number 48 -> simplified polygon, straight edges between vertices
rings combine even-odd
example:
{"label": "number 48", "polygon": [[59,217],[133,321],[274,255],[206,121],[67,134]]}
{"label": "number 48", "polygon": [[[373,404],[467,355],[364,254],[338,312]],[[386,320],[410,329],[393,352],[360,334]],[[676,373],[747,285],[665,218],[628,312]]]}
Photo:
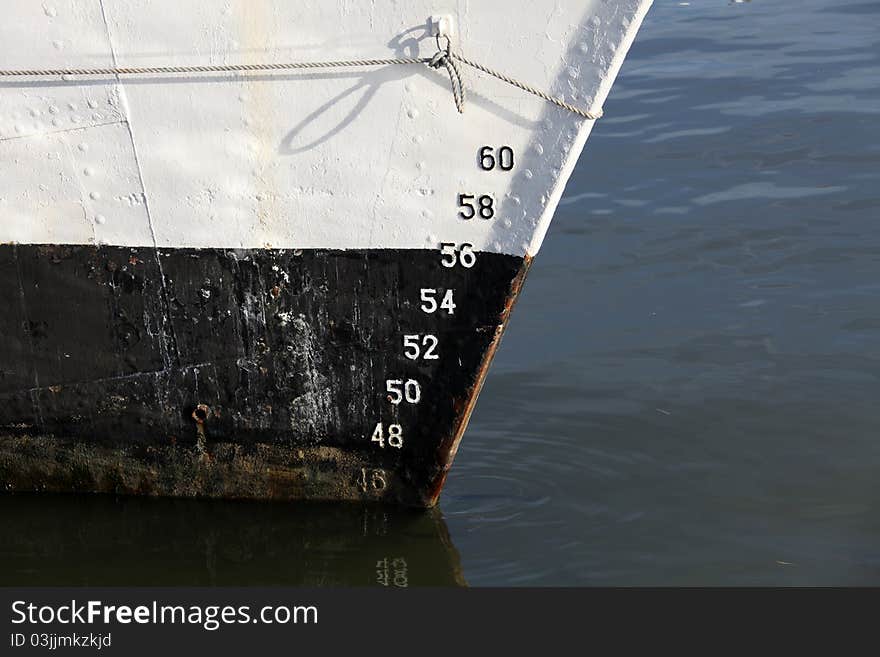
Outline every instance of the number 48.
{"label": "number 48", "polygon": [[403,447],[403,435],[402,426],[398,424],[392,424],[388,425],[387,437],[384,431],[383,423],[377,423],[371,438],[371,442],[378,443],[379,447],[385,448],[386,436],[388,446],[399,449]]}

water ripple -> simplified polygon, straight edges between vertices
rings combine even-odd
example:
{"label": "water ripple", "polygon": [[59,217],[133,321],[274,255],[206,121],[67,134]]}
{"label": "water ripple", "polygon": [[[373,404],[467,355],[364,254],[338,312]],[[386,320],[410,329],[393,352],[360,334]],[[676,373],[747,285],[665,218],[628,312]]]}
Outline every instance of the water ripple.
{"label": "water ripple", "polygon": [[829,3],[825,0],[708,1],[685,3],[655,2],[566,192],[516,311],[447,484],[442,506],[471,584],[880,584],[880,500],[875,493],[880,454],[877,390],[880,385],[880,233],[876,221],[880,198],[879,2]]}

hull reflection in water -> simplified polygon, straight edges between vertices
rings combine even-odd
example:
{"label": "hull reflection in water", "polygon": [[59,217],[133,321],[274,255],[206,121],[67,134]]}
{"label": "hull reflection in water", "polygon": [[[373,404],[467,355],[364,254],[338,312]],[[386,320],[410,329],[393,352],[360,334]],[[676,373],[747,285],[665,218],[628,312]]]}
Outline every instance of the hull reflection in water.
{"label": "hull reflection in water", "polygon": [[175,499],[117,498],[98,496],[60,496],[0,495],[0,514],[5,524],[0,536],[0,586],[38,585],[275,585],[314,586],[323,585],[403,587],[412,586],[464,586],[459,557],[439,511],[417,511],[368,505],[306,504],[291,505]]}

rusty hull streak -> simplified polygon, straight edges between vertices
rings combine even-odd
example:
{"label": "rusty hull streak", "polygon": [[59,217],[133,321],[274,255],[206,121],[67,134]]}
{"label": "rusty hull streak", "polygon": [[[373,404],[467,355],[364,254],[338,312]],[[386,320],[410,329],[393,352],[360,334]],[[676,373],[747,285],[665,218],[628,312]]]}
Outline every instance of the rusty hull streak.
{"label": "rusty hull streak", "polygon": [[[500,316],[501,321],[496,329],[494,337],[481,362],[474,385],[469,392],[464,410],[460,416],[453,434],[442,442],[438,449],[438,459],[441,469],[438,475],[427,489],[423,502],[426,507],[432,507],[436,505],[454,460],[492,362],[510,318],[513,309],[517,301],[534,258],[528,254],[524,257],[521,269],[511,283],[504,307]],[[454,403],[458,406],[462,400],[455,400]]]}

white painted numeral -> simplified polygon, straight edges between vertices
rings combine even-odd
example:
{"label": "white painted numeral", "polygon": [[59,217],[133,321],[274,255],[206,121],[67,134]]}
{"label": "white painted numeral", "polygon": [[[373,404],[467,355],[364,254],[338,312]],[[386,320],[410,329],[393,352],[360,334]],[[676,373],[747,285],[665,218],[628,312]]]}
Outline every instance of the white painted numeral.
{"label": "white painted numeral", "polygon": [[386,389],[389,401],[395,405],[399,405],[404,399],[407,403],[414,404],[419,403],[421,398],[421,391],[418,381],[411,379],[405,381],[397,379],[386,381]]}
{"label": "white painted numeral", "polygon": [[438,339],[433,335],[428,334],[423,337],[423,344],[426,348],[423,354],[423,358],[427,360],[434,360],[439,359],[439,355],[435,352],[438,345]]}
{"label": "white painted numeral", "polygon": [[369,470],[362,467],[359,477],[355,480],[358,486],[364,493],[370,490],[379,491],[384,490],[387,485],[386,475],[384,470]]}
{"label": "white painted numeral", "polygon": [[[438,307],[436,296],[438,291],[432,288],[421,288],[420,293],[422,302],[421,307],[422,311],[428,314],[431,314],[437,311]],[[454,311],[457,306],[454,302],[454,291],[450,289],[445,292],[439,305],[440,309],[446,310],[448,314],[454,314]]]}
{"label": "white painted numeral", "polygon": [[441,255],[442,253],[441,264],[443,267],[450,268],[454,267],[457,262],[457,253],[455,249],[455,245],[452,243],[441,243]]}
{"label": "white painted numeral", "polygon": [[476,261],[476,257],[471,244],[463,243],[459,252],[459,261],[462,266],[466,268],[472,268]]}
{"label": "white painted numeral", "polygon": [[440,305],[440,308],[447,311],[448,314],[454,314],[454,311],[457,306],[454,302],[453,297],[454,291],[450,289],[446,291]]}
{"label": "white painted numeral", "polygon": [[371,437],[371,442],[378,443],[379,448],[384,448],[386,443],[386,437],[388,446],[399,449],[403,447],[403,435],[402,426],[398,424],[392,424],[388,425],[387,436],[384,431],[383,423],[378,422]]}
{"label": "white painted numeral", "polygon": [[388,428],[388,446],[399,449],[403,447],[403,434],[401,425],[397,424],[391,424]]}
{"label": "white painted numeral", "polygon": [[435,352],[439,342],[436,336],[431,334],[421,335],[404,335],[403,339],[404,353],[405,357],[411,360],[416,360],[420,358],[427,360],[434,360],[439,359],[439,355]]}
{"label": "white painted numeral", "polygon": [[415,360],[420,356],[420,344],[418,335],[405,335],[403,339],[404,354],[408,359]]}
{"label": "white painted numeral", "polygon": [[435,296],[438,290],[431,288],[422,288],[420,291],[420,295],[422,303],[421,308],[423,312],[430,314],[434,313],[437,310],[438,306]]}
{"label": "white painted numeral", "polygon": [[473,249],[473,245],[469,243],[462,243],[457,250],[455,243],[441,243],[441,265],[447,268],[451,268],[458,264],[465,268],[469,268],[473,267],[476,261],[476,255]]}
{"label": "white painted numeral", "polygon": [[380,447],[384,447],[385,444],[384,437],[383,423],[377,423],[371,438],[371,442],[375,442],[379,444]]}

